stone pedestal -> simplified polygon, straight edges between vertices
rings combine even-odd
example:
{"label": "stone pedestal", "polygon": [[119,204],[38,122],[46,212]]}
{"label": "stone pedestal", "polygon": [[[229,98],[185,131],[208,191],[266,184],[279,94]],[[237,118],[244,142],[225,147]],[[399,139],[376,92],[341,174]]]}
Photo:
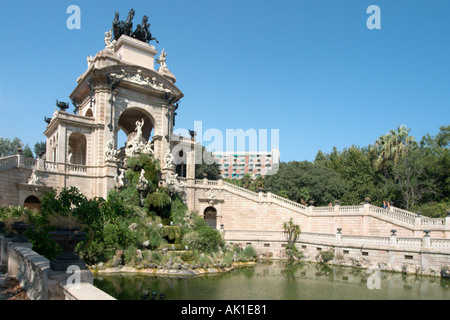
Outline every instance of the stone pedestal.
{"label": "stone pedestal", "polygon": [[149,69],[154,70],[154,58],[157,53],[154,46],[139,40],[133,38],[128,36],[122,35],[117,42],[115,51],[121,62],[135,64],[138,60],[140,65]]}

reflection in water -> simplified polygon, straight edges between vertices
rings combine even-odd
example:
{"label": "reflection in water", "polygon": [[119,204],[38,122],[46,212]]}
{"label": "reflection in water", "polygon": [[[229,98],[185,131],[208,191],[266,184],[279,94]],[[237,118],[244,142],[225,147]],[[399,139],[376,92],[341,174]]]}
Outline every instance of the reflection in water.
{"label": "reflection in water", "polygon": [[216,275],[207,275],[191,277],[158,277],[151,275],[95,275],[94,285],[120,300],[139,300],[153,296],[147,293],[158,293],[157,300],[162,292],[167,300],[303,300],[312,299],[316,300],[369,299],[393,300],[398,299],[450,300],[450,281],[439,278],[410,275],[395,273],[310,263],[278,261],[263,261],[252,267],[238,268],[227,273]]}

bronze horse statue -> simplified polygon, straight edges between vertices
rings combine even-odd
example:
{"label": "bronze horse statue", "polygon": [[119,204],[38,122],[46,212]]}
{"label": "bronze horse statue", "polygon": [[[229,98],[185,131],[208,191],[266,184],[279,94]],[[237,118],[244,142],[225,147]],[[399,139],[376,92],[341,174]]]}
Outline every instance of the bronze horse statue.
{"label": "bronze horse statue", "polygon": [[148,24],[148,17],[144,15],[142,22],[142,24],[138,24],[136,29],[132,36],[137,39],[148,43],[152,40],[155,40],[158,44],[159,42],[156,38],[152,37],[152,35],[149,30],[150,24],[149,22]]}
{"label": "bronze horse statue", "polygon": [[120,36],[124,34],[132,37],[138,40],[149,43],[151,40],[155,40],[158,44],[160,42],[150,34],[150,30],[149,32],[150,23],[148,23],[148,17],[144,16],[141,24],[138,24],[136,29],[133,33],[133,25],[132,21],[135,15],[134,9],[131,9],[129,13],[126,21],[119,21],[119,14],[116,10],[114,19],[112,24],[113,30],[114,40],[119,40]]}

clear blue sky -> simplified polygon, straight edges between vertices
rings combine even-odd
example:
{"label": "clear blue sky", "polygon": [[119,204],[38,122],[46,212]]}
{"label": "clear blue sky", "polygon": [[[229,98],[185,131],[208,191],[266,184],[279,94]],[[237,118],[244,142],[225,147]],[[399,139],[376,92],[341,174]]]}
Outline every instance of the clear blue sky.
{"label": "clear blue sky", "polygon": [[[450,1],[446,0],[235,0],[221,1],[205,0],[89,1],[81,0],[33,1],[2,1],[0,9],[1,44],[0,57],[0,137],[18,137],[33,147],[36,142],[45,141],[43,116],[52,117],[56,99],[67,102],[78,78],[86,69],[86,57],[104,49],[104,32],[110,29],[115,10],[123,20],[132,7],[136,12],[135,25],[147,14],[151,23],[151,32],[161,43],[155,45],[158,52],[164,48],[168,54],[167,64],[178,80],[176,84],[184,93],[176,121],[177,128],[192,129],[196,120],[203,120],[203,129],[216,128],[225,133],[225,129],[279,129],[281,161],[313,160],[318,150],[329,152],[335,146],[340,150],[351,145],[366,146],[373,143],[378,137],[402,124],[411,128],[411,134],[420,139],[425,133],[436,134],[442,125],[450,125]],[[367,7],[374,4],[381,8],[381,30],[370,30],[366,27]],[[65,24],[70,15],[65,12],[69,5],[78,5],[81,10],[81,30],[69,30]]]}

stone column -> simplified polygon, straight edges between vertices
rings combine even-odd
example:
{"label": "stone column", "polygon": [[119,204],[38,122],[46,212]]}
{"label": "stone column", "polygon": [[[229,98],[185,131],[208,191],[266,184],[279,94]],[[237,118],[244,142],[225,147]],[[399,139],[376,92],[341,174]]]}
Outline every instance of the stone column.
{"label": "stone column", "polygon": [[189,179],[195,179],[195,163],[196,165],[195,156],[195,141],[191,141],[190,152],[188,152],[186,159],[186,178]]}
{"label": "stone column", "polygon": [[188,187],[187,194],[187,205],[189,210],[195,210],[195,155],[195,141],[192,141],[191,148],[186,157],[186,182]]}
{"label": "stone column", "polygon": [[115,181],[114,180],[117,174],[117,162],[113,160],[106,160],[105,163],[105,177],[106,179],[105,184],[103,187],[103,193],[102,197],[106,199],[108,192],[114,188]]}

